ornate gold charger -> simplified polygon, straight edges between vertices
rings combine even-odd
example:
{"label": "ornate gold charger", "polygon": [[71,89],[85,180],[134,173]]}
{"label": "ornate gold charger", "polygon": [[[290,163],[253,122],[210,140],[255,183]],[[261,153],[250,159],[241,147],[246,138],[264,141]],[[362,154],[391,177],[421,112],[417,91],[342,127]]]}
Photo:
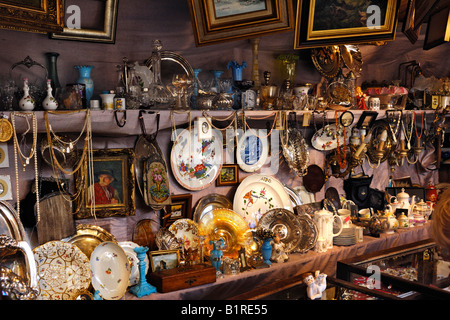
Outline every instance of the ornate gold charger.
{"label": "ornate gold charger", "polygon": [[76,225],[76,234],[70,237],[63,239],[64,242],[75,244],[89,258],[97,246],[101,243],[107,241],[118,243],[114,236],[99,226],[83,224]]}
{"label": "ornate gold charger", "polygon": [[13,128],[11,122],[7,119],[3,117],[0,117],[0,142],[6,142],[10,140],[13,134]]}
{"label": "ornate gold charger", "polygon": [[320,74],[328,78],[331,78],[337,75],[337,74],[340,69],[340,64],[341,60],[340,51],[338,46],[327,46],[329,47],[313,48],[311,51],[311,55],[313,63]]}
{"label": "ornate gold charger", "polygon": [[250,228],[244,219],[237,213],[231,209],[223,208],[218,208],[209,212],[202,217],[199,222],[199,234],[205,237],[204,255],[208,256],[213,248],[212,244],[208,244],[210,240],[217,240],[221,238],[223,239],[225,243],[221,250],[225,257],[236,258],[238,257],[238,252],[242,247],[244,248],[252,243],[252,236]]}

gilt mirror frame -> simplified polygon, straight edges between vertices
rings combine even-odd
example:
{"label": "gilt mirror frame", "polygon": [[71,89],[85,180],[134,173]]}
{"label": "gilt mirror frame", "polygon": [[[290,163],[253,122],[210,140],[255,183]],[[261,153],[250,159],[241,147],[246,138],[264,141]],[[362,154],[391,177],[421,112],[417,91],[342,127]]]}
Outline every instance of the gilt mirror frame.
{"label": "gilt mirror frame", "polygon": [[[80,29],[72,28],[68,28],[66,25],[66,21],[64,21],[64,27],[62,32],[54,32],[49,35],[51,39],[64,40],[69,40],[104,43],[111,44],[115,43],[117,24],[118,8],[118,4],[119,0],[105,0],[105,9],[103,19],[103,29],[90,29],[81,27]],[[67,0],[66,2],[66,6],[63,10],[67,10]],[[76,0],[72,1],[76,4]]]}
{"label": "gilt mirror frame", "polygon": [[64,15],[63,8],[63,0],[29,0],[25,1],[15,0],[0,0],[0,28],[5,29],[38,33],[59,32],[63,30],[63,19]]}
{"label": "gilt mirror frame", "polygon": [[[380,11],[373,11],[368,7],[354,7],[352,12],[346,12],[337,1],[321,0],[314,0],[308,1],[298,0],[297,9],[294,42],[294,49],[303,49],[333,45],[343,44],[360,43],[381,42],[394,40],[397,26],[398,9],[400,4],[400,0],[387,0],[386,7],[377,6]],[[379,21],[380,25],[374,26],[368,26],[367,20],[373,21],[373,12],[379,13]],[[341,18],[340,12],[348,17],[359,17],[358,21]],[[336,17],[335,22],[330,18],[331,16]],[[316,14],[318,9],[321,9],[320,14]],[[339,23],[342,25],[336,25],[332,23]]]}
{"label": "gilt mirror frame", "polygon": [[196,45],[196,47],[219,43],[227,41],[252,38],[264,35],[282,32],[292,31],[294,26],[294,17],[292,0],[262,0],[253,7],[242,7],[239,0],[232,0],[232,3],[228,2],[226,8],[219,6],[219,2],[212,0],[188,0]]}

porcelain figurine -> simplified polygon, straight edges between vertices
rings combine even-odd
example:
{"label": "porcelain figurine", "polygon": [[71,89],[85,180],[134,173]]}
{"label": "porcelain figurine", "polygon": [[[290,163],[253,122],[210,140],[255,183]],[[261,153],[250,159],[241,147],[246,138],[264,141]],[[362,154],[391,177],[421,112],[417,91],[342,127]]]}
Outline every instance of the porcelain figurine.
{"label": "porcelain figurine", "polygon": [[280,262],[284,262],[288,261],[289,257],[285,251],[285,243],[281,242],[280,236],[276,234],[273,239],[272,246],[273,250],[272,251],[271,257],[270,259],[275,262],[279,263]]}
{"label": "porcelain figurine", "polygon": [[311,273],[306,276],[303,281],[307,286],[307,290],[306,288],[308,298],[312,300],[317,300],[321,298],[324,291],[325,291],[326,287],[326,279],[327,275],[322,273],[316,272],[316,277],[312,274]]}
{"label": "porcelain figurine", "polygon": [[226,243],[225,242],[221,237],[219,240],[211,240],[210,239],[209,244],[213,245],[213,250],[210,251],[210,260],[212,265],[216,270],[216,275],[219,276],[222,274],[221,268],[222,270],[223,253],[221,250],[222,246]]}
{"label": "porcelain figurine", "polygon": [[23,89],[24,93],[23,96],[19,102],[19,107],[20,105],[21,110],[26,111],[31,111],[35,108],[35,104],[34,99],[30,96],[28,82],[28,78],[24,78],[24,84]]}
{"label": "porcelain figurine", "polygon": [[54,97],[53,96],[52,92],[51,79],[48,79],[47,82],[47,95],[45,99],[43,100],[42,105],[45,110],[54,110],[58,108],[58,103]]}

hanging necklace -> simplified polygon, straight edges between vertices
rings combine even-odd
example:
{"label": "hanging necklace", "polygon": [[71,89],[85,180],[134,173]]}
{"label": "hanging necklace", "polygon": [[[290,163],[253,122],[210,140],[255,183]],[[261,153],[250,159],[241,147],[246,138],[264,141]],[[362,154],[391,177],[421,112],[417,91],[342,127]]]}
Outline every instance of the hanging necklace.
{"label": "hanging necklace", "polygon": [[413,131],[414,124],[413,122],[414,120],[412,116],[411,118],[410,125],[408,125],[407,123],[406,128],[404,122],[406,121],[402,121],[402,125],[401,123],[402,129],[406,143],[406,149],[411,149],[411,142]]}
{"label": "hanging necklace", "polygon": [[[400,110],[387,110],[386,113],[387,121],[388,119],[389,128],[392,134],[392,140],[395,145],[397,141],[396,136],[399,129],[402,116],[402,111]],[[395,113],[399,114],[398,115],[396,119],[395,118]],[[390,115],[392,112],[392,116]]]}
{"label": "hanging necklace", "polygon": [[420,135],[418,134],[417,129],[417,123],[416,114],[417,113],[413,112],[414,118],[415,127],[415,131],[417,139],[417,147],[420,147],[421,145],[421,138],[423,134],[424,130],[424,113],[426,112],[422,112],[421,129]]}
{"label": "hanging necklace", "polygon": [[274,118],[271,129],[269,131],[265,137],[263,138],[266,138],[270,136],[275,126],[275,124],[277,121],[277,112],[275,112],[267,116],[254,118],[246,117],[244,111],[243,113],[243,121],[245,125],[245,129],[246,128],[252,132],[252,134],[258,138],[262,138],[260,136],[256,134],[256,133],[249,125],[247,121],[247,119],[254,120],[262,120],[267,119],[273,116],[274,116]]}
{"label": "hanging necklace", "polygon": [[[19,175],[18,162],[18,156],[20,156],[20,160],[22,163],[22,170],[25,171],[26,167],[29,163],[31,158],[34,156],[35,185],[36,203],[36,223],[39,223],[40,219],[40,205],[39,192],[38,169],[37,158],[36,154],[37,142],[37,122],[35,113],[22,113],[11,112],[11,120],[13,128],[14,144],[15,173],[16,179],[16,198],[17,204],[16,206],[17,214],[20,215]],[[17,132],[15,122],[15,116],[18,116],[27,119],[28,129],[23,134],[23,138],[25,138],[25,134],[29,131],[29,124],[28,117],[31,116],[32,118],[33,141],[29,156],[23,155],[21,148],[20,150],[19,142],[17,138]],[[25,164],[22,159],[22,158],[25,159]]]}

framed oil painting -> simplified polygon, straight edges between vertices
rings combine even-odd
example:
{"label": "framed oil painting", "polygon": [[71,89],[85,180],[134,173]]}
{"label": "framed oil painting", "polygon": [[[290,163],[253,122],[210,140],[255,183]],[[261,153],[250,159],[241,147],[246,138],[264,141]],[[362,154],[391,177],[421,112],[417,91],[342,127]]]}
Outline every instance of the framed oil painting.
{"label": "framed oil painting", "polygon": [[239,169],[238,165],[234,164],[226,164],[222,165],[221,171],[216,181],[216,185],[219,186],[224,186],[237,185],[239,182]]}
{"label": "framed oil painting", "polygon": [[165,209],[167,213],[163,218],[164,218],[161,224],[165,227],[169,227],[173,222],[179,219],[183,219],[185,218],[192,219],[192,194],[182,194],[180,195],[171,195],[171,200],[173,202],[169,205],[167,205]]}
{"label": "framed oil painting", "polygon": [[50,34],[50,38],[62,40],[72,40],[105,43],[114,44],[116,35],[118,8],[118,0],[105,0],[101,1],[95,0],[65,0],[64,5],[65,15],[63,32],[55,32]]}
{"label": "framed oil painting", "polygon": [[397,17],[400,0],[374,0],[369,2],[357,0],[342,1],[336,0],[314,0],[308,1],[302,0],[298,0],[296,26],[295,24],[294,49],[302,49],[340,44],[363,43],[394,40],[397,24]]}
{"label": "framed oil painting", "polygon": [[76,218],[101,218],[115,216],[127,216],[135,214],[135,187],[134,164],[134,151],[131,149],[105,149],[93,150],[93,160],[91,166],[86,163],[76,176],[76,186],[81,187],[79,199],[78,210],[76,213]]}
{"label": "framed oil painting", "polygon": [[180,265],[180,250],[176,249],[172,250],[165,250],[149,251],[149,258],[151,266],[151,271],[154,272],[176,268]]}
{"label": "framed oil painting", "polygon": [[263,35],[281,32],[292,31],[294,26],[294,20],[292,0],[250,0],[246,1],[238,0],[189,0],[189,4],[196,45],[200,46],[240,39],[245,39],[257,37]]}
{"label": "framed oil painting", "polygon": [[0,0],[0,28],[13,30],[39,33],[58,32],[63,31],[63,19],[64,15],[63,8],[63,0]]}

